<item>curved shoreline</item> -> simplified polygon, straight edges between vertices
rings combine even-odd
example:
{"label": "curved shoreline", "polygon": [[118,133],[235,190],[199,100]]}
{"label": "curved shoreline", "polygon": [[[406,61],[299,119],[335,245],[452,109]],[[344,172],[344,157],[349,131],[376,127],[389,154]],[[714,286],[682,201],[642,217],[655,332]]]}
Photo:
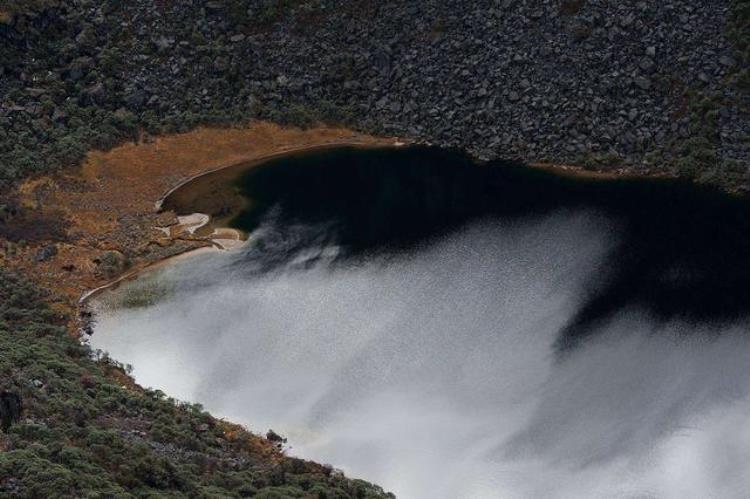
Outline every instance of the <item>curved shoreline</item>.
{"label": "curved shoreline", "polygon": [[[12,193],[21,206],[27,207],[41,223],[60,227],[59,233],[14,247],[12,252],[0,252],[0,260],[6,267],[30,275],[41,287],[53,290],[57,307],[75,315],[82,299],[94,290],[109,286],[126,276],[130,277],[155,263],[213,244],[204,227],[202,234],[175,233],[176,219],[167,212],[158,210],[169,197],[195,182],[221,172],[250,167],[286,155],[339,147],[393,147],[431,144],[392,137],[375,137],[339,128],[319,127],[305,130],[281,127],[267,122],[255,122],[245,128],[200,128],[181,134],[161,136],[147,142],[127,143],[108,151],[91,151],[81,167],[27,180]],[[550,163],[530,163],[528,167],[565,175],[599,180],[640,177],[664,177],[664,175],[639,173],[623,168],[611,173],[602,174],[579,167]],[[51,258],[37,259],[40,252],[51,244],[57,251]],[[113,267],[99,264],[112,261],[113,253],[120,264]],[[70,324],[71,334],[76,334],[77,326]],[[485,161],[473,154],[474,160]]]}
{"label": "curved shoreline", "polygon": [[[155,203],[155,208],[161,211],[164,201],[176,192],[197,180],[213,174],[237,168],[247,169],[255,167],[272,160],[280,158],[290,154],[311,152],[336,148],[341,147],[349,147],[366,148],[383,147],[383,145],[376,145],[363,141],[353,141],[349,142],[341,142],[307,146],[303,146],[287,148],[260,158],[249,160],[242,160],[219,166],[192,176],[181,181],[166,191]],[[409,142],[402,142],[395,139],[391,147],[400,147],[412,144]]]}
{"label": "curved shoreline", "polygon": [[[188,188],[196,181],[211,175],[231,170],[236,168],[243,172],[262,165],[270,161],[294,154],[305,153],[345,147],[368,148],[391,147],[400,147],[410,144],[394,139],[392,144],[374,144],[363,141],[347,141],[286,148],[255,159],[235,161],[197,174],[182,180],[166,191],[154,204],[156,210],[160,211],[165,201],[172,195],[182,189]],[[205,239],[206,245],[188,250],[150,263],[142,267],[130,270],[110,281],[102,285],[84,292],[78,300],[78,307],[84,307],[89,300],[110,289],[115,288],[124,282],[136,279],[141,276],[159,269],[175,261],[189,258],[198,254],[216,251],[234,251],[240,249],[246,241],[242,239],[240,232],[229,227],[219,226],[214,228],[213,235],[220,231],[233,231],[237,233],[239,240],[244,242],[232,248],[226,248],[215,242],[218,238],[213,238],[209,236]],[[205,223],[211,225],[212,218]]]}
{"label": "curved shoreline", "polygon": [[244,127],[211,128],[199,127],[184,133],[153,137],[145,141],[127,142],[106,151],[90,151],[80,166],[29,178],[14,188],[8,195],[21,214],[8,227],[16,239],[1,239],[0,266],[28,276],[40,287],[51,291],[49,302],[68,318],[66,325],[71,336],[79,336],[81,327],[79,319],[81,300],[95,290],[106,287],[158,262],[208,246],[234,246],[236,236],[223,229],[215,234],[205,226],[193,234],[178,227],[178,220],[173,212],[155,210],[155,202],[198,178],[233,167],[251,165],[282,155],[323,147],[350,146],[393,146],[403,142],[394,137],[376,137],[343,128],[320,126],[307,129],[287,128],[268,122],[255,121]]}
{"label": "curved shoreline", "polygon": [[211,251],[223,251],[211,246],[206,246],[199,248],[193,249],[155,262],[136,270],[129,271],[110,282],[88,291],[81,296],[78,302],[80,306],[84,306],[89,300],[110,289],[115,288],[124,282],[135,279],[143,275],[156,270],[172,262],[190,257],[201,253],[205,253]]}
{"label": "curved shoreline", "polygon": [[[180,181],[165,191],[154,204],[155,210],[160,211],[168,198],[184,189],[188,189],[197,181],[216,174],[238,169],[240,174],[271,161],[291,155],[346,147],[365,148],[400,147],[419,144],[414,142],[392,139],[392,143],[388,144],[379,143],[375,144],[362,140],[335,142],[284,148],[258,158],[231,162],[191,176]],[[77,302],[83,307],[88,300],[127,281],[136,279],[141,275],[152,272],[173,262],[211,251],[232,251],[241,248],[244,244],[231,248],[223,248],[209,236],[205,239],[206,245],[188,250],[150,263],[141,268],[130,270],[109,282],[83,293]],[[580,166],[551,163],[525,163],[526,167],[540,170],[559,175],[592,180],[601,180],[650,178],[671,179],[676,177],[661,173],[647,174],[631,172],[625,169],[609,172],[588,170]],[[244,241],[240,232],[225,226],[213,226],[214,232],[230,230],[237,232],[240,240]],[[213,219],[205,223],[211,227]],[[473,158],[478,161],[485,161],[479,158]]]}

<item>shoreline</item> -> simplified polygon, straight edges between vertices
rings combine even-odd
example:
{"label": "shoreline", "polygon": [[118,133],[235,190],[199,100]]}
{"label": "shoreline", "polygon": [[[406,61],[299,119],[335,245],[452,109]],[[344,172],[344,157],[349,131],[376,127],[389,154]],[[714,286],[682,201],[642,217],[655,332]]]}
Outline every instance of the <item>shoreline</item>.
{"label": "shoreline", "polygon": [[80,166],[27,179],[8,193],[10,201],[19,214],[6,227],[16,236],[0,237],[0,266],[28,276],[40,287],[51,291],[49,303],[68,318],[67,327],[72,336],[80,336],[82,304],[93,295],[156,265],[163,265],[177,257],[184,257],[196,250],[229,250],[241,244],[245,236],[215,223],[215,227],[195,227],[192,232],[181,227],[176,213],[155,208],[155,204],[180,188],[209,174],[238,167],[248,168],[282,155],[325,147],[373,147],[394,146],[404,142],[394,137],[375,137],[346,129],[323,126],[308,129],[284,128],[269,122],[255,122],[243,128],[214,128],[200,127],[185,133],[157,137],[145,142],[127,142],[107,151],[90,151]]}
{"label": "shoreline", "polygon": [[[281,127],[267,122],[256,122],[245,128],[199,128],[183,134],[161,136],[144,143],[127,143],[108,151],[91,151],[81,167],[27,180],[13,194],[21,205],[34,212],[44,223],[61,225],[63,236],[48,236],[8,251],[0,246],[0,264],[31,276],[40,286],[54,291],[53,305],[79,316],[79,306],[97,290],[134,277],[142,270],[160,262],[206,247],[223,248],[245,235],[234,235],[213,217],[203,229],[194,233],[180,229],[176,213],[162,209],[170,197],[196,182],[235,170],[241,171],[283,156],[339,147],[367,148],[435,145],[427,142],[405,140],[397,137],[375,137],[345,129],[319,127],[305,130]],[[589,170],[579,166],[550,163],[526,163],[527,167],[569,177],[600,180],[624,178],[674,178],[659,172],[641,173],[622,168],[612,171]],[[57,251],[51,258],[39,259],[40,252],[51,244]],[[479,163],[487,160],[471,155]],[[196,208],[194,213],[207,213]]]}
{"label": "shoreline", "polygon": [[622,168],[615,170],[590,170],[581,166],[565,164],[540,162],[526,163],[529,168],[541,170],[557,174],[561,176],[566,176],[576,178],[602,180],[625,179],[654,179],[663,178],[668,179],[677,177],[663,172],[645,173],[632,171],[626,168]]}
{"label": "shoreline", "polygon": [[[111,289],[115,289],[124,282],[135,280],[144,275],[158,270],[174,262],[191,258],[200,254],[209,253],[237,251],[241,249],[248,241],[248,239],[242,239],[242,234],[239,230],[226,227],[215,228],[206,245],[188,250],[150,263],[138,269],[132,269],[119,276],[113,280],[98,287],[87,291],[82,294],[78,301],[79,307],[85,307],[89,300],[94,298],[100,294]],[[236,235],[236,239],[222,238],[211,237],[218,235],[222,232],[228,232]],[[225,246],[218,241],[231,241],[238,241],[237,245]]]}
{"label": "shoreline", "polygon": [[[128,270],[111,281],[84,292],[77,301],[79,307],[85,307],[89,300],[110,289],[115,289],[124,282],[131,281],[177,261],[190,258],[197,255],[211,252],[234,251],[241,249],[248,242],[247,235],[236,229],[221,225],[215,226],[213,217],[207,216],[209,218],[193,229],[187,228],[186,224],[179,223],[168,227],[153,227],[158,230],[169,229],[176,226],[181,229],[188,230],[191,234],[204,227],[211,227],[214,231],[205,238],[206,245],[191,249],[151,262],[140,268]],[[343,147],[368,148],[391,147],[400,147],[412,145],[408,142],[403,142],[396,139],[391,145],[376,144],[360,141],[341,142],[286,148],[252,160],[239,161],[223,165],[187,178],[168,189],[154,204],[156,210],[160,211],[165,201],[173,194],[182,189],[187,188],[196,181],[214,174],[226,172],[236,169],[243,173],[250,169],[260,166],[270,161],[294,154],[300,154]],[[222,241],[239,241],[238,244],[227,247]],[[214,237],[228,234],[236,236],[234,238]],[[191,215],[178,215],[178,219],[193,216]],[[197,212],[192,215],[206,215]]]}
{"label": "shoreline", "polygon": [[[140,268],[130,270],[111,281],[83,293],[77,302],[82,308],[89,300],[106,291],[115,288],[124,282],[137,279],[141,276],[157,270],[171,263],[204,253],[220,251],[233,251],[242,248],[247,241],[242,231],[221,225],[214,225],[214,218],[210,217],[205,222],[191,232],[204,227],[211,227],[214,231],[204,239],[206,245],[191,249],[151,262]],[[273,160],[290,155],[346,147],[365,148],[392,147],[402,147],[416,145],[432,146],[432,145],[393,139],[392,144],[375,144],[365,141],[356,141],[329,143],[284,148],[261,157],[250,160],[241,160],[221,165],[186,178],[166,190],[154,203],[154,208],[158,211],[162,210],[164,203],[174,194],[189,187],[197,181],[216,174],[230,172],[237,169],[239,174]],[[674,179],[678,177],[659,172],[645,174],[629,171],[625,169],[610,171],[589,170],[580,166],[552,163],[525,163],[524,166],[562,176],[574,178],[605,181],[619,179]],[[237,240],[242,241],[238,245],[228,248],[217,242],[227,239],[213,237],[222,232],[229,232],[235,234]],[[153,228],[157,229],[169,229],[174,226]],[[474,158],[477,162],[486,162],[486,160]],[[196,211],[193,215],[205,215]],[[192,215],[179,215],[179,218]]]}
{"label": "shoreline", "polygon": [[128,281],[134,280],[145,274],[155,271],[175,261],[186,259],[199,254],[217,251],[225,251],[212,246],[205,246],[183,252],[152,263],[140,268],[129,271],[110,282],[86,292],[79,298],[78,303],[81,307],[86,306],[89,300],[110,289],[115,289],[121,284]]}
{"label": "shoreline", "polygon": [[[304,153],[341,147],[370,148],[383,147],[383,145],[376,145],[363,141],[346,142],[294,147],[283,149],[260,158],[250,160],[240,161],[222,165],[200,173],[185,179],[167,190],[155,203],[155,209],[161,210],[164,202],[174,193],[197,180],[210,175],[222,172],[226,172],[235,168],[248,169],[255,167],[262,163],[281,158],[287,155],[298,153]],[[395,138],[390,147],[402,147],[415,144],[411,142],[402,142]]]}

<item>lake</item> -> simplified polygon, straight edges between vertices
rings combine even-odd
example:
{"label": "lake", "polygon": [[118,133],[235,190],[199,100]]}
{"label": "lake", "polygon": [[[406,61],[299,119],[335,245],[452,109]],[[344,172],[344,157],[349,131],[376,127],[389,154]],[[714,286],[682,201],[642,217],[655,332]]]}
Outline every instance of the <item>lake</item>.
{"label": "lake", "polygon": [[697,497],[741,495],[750,485],[750,335],[750,203],[707,188],[667,179],[610,179],[575,177],[504,162],[476,162],[460,152],[427,147],[385,149],[349,148],[321,150],[274,159],[213,181],[210,192],[189,185],[164,206],[181,210],[207,212],[248,234],[248,243],[238,250],[197,255],[158,269],[95,298],[96,324],[90,344],[133,366],[136,380],[261,432],[271,428],[289,438],[289,454],[328,463],[408,498],[559,497]]}

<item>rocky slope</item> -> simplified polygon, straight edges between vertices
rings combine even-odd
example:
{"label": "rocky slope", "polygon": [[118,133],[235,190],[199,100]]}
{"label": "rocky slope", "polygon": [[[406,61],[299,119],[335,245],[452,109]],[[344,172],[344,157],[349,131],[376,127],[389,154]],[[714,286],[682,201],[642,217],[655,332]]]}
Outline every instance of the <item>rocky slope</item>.
{"label": "rocky slope", "polygon": [[194,0],[74,1],[38,0],[33,8],[6,5],[5,24],[1,24],[0,100],[2,179],[7,182],[28,172],[76,162],[88,148],[109,146],[146,132],[180,131],[201,123],[235,123],[258,117],[304,125],[320,120],[470,150],[478,156],[580,164],[595,169],[623,169],[684,175],[736,190],[748,187],[750,118],[748,88],[748,2],[744,0],[666,0],[659,2],[613,2],[602,0],[426,0],[421,2],[356,0]]}
{"label": "rocky slope", "polygon": [[[750,135],[748,24],[750,4],[747,0],[663,0],[659,2],[614,2],[603,0],[424,0],[420,2],[353,0],[0,0],[0,243],[0,385],[0,415],[8,434],[0,434],[0,494],[28,497],[106,494],[128,496],[388,497],[380,488],[346,479],[318,465],[288,458],[262,439],[213,418],[199,410],[134,386],[119,366],[96,359],[61,328],[71,317],[42,305],[42,298],[21,279],[4,274],[6,267],[35,270],[37,282],[90,283],[107,275],[105,255],[121,254],[136,261],[154,259],[173,246],[110,247],[116,227],[144,226],[157,215],[140,210],[137,219],[89,198],[108,176],[124,185],[135,181],[113,169],[87,177],[79,171],[32,181],[25,213],[4,193],[19,180],[78,164],[86,152],[131,140],[149,142],[149,135],[185,131],[199,124],[236,125],[260,118],[307,127],[317,121],[347,125],[358,130],[469,149],[479,157],[580,164],[593,169],[678,174],[738,191],[749,189]],[[74,236],[64,226],[71,218],[60,210],[59,196],[90,202],[92,217],[75,219],[76,224],[114,227],[99,239]],[[84,266],[61,261],[76,253]]]}

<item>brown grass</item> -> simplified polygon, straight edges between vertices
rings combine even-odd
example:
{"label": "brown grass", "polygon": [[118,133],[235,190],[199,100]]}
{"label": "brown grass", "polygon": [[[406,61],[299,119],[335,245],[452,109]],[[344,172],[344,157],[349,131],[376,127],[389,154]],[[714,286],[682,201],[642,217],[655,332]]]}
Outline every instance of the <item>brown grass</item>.
{"label": "brown grass", "polygon": [[209,244],[204,237],[180,236],[169,237],[153,228],[171,217],[157,214],[156,202],[173,187],[197,175],[237,164],[255,161],[284,152],[329,145],[387,145],[394,141],[354,133],[345,129],[322,127],[306,130],[282,128],[268,123],[256,123],[248,127],[224,129],[202,128],[183,134],[160,137],[148,143],[128,143],[105,152],[98,151],[90,152],[81,167],[57,174],[29,180],[22,184],[13,195],[21,205],[33,210],[38,220],[65,219],[65,235],[51,234],[47,240],[57,243],[58,254],[46,262],[34,262],[34,256],[42,244],[28,243],[10,253],[4,251],[6,240],[0,235],[0,265],[24,271],[41,285],[54,291],[73,306],[83,293],[106,283],[112,279],[96,263],[107,251],[116,251],[128,256],[129,272],[145,267],[164,258]]}

